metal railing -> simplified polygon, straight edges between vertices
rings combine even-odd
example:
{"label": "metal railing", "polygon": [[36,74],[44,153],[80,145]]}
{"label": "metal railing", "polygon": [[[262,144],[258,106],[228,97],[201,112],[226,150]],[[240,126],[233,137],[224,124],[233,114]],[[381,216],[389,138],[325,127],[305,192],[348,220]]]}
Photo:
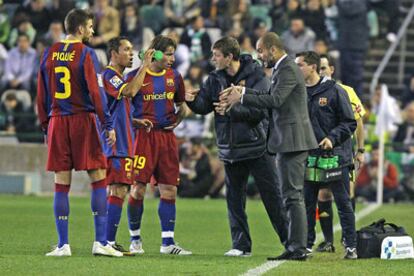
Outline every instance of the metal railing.
{"label": "metal railing", "polygon": [[370,84],[370,90],[371,96],[375,91],[375,89],[378,84],[379,79],[389,62],[401,41],[400,50],[400,54],[398,70],[398,84],[401,86],[404,80],[405,69],[406,47],[407,47],[406,34],[409,25],[414,17],[414,4],[413,4],[404,20],[402,25],[399,30],[397,35],[397,39],[391,44],[379,65],[374,74],[372,80]]}

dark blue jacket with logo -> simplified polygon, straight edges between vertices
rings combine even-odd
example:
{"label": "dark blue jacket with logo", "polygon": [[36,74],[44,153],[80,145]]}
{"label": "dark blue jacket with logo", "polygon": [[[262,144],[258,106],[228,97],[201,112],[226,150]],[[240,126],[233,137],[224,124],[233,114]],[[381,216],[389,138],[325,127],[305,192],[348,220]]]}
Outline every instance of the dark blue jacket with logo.
{"label": "dark blue jacket with logo", "polygon": [[[312,89],[308,89],[308,109],[311,122],[318,144],[327,136],[333,144],[333,154],[340,156],[340,164],[352,164],[352,153],[353,155],[351,137],[355,130],[357,125],[347,93],[338,85],[332,80],[323,79],[317,86]],[[317,148],[316,150],[309,151],[311,155],[321,155],[325,152]]]}
{"label": "dark blue jacket with logo", "polygon": [[[268,123],[267,119],[268,111],[236,104],[223,116],[215,112],[215,126],[220,160],[231,162],[257,158],[263,155],[266,151],[266,134]],[[193,112],[204,115],[214,111],[214,102],[219,102],[219,93],[233,83],[234,85],[241,84],[247,87],[260,91],[269,91],[270,85],[270,81],[266,76],[260,65],[249,55],[241,55],[240,60],[241,65],[238,72],[235,76],[231,77],[223,70],[216,70],[210,73],[207,79],[201,88],[199,94],[193,102],[186,102]]]}

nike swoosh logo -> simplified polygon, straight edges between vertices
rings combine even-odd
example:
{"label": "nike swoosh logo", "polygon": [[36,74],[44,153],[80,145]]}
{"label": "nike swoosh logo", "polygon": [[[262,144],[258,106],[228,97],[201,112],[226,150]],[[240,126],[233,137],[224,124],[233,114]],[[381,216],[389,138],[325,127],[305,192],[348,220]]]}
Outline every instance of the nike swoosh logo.
{"label": "nike swoosh logo", "polygon": [[151,84],[152,83],[144,83],[143,82],[142,87],[144,87]]}

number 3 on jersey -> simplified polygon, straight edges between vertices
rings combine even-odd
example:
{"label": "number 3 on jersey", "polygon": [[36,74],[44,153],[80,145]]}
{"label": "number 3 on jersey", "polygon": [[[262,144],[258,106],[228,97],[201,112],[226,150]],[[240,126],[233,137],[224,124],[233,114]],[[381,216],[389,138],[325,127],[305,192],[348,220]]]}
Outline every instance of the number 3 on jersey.
{"label": "number 3 on jersey", "polygon": [[64,85],[64,91],[62,92],[55,92],[55,98],[60,99],[66,99],[70,97],[71,93],[70,73],[69,69],[67,67],[63,66],[57,66],[59,67],[55,67],[55,74],[62,74],[63,72],[63,76],[58,80]]}

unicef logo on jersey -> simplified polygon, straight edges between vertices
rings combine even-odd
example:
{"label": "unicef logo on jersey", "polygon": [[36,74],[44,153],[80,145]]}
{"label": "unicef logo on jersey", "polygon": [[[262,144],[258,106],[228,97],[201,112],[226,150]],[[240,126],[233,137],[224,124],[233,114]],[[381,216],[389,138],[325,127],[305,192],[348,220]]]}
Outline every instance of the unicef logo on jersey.
{"label": "unicef logo on jersey", "polygon": [[164,92],[161,94],[149,94],[143,95],[143,97],[144,101],[149,101],[166,100],[173,100],[174,98],[174,92]]}

